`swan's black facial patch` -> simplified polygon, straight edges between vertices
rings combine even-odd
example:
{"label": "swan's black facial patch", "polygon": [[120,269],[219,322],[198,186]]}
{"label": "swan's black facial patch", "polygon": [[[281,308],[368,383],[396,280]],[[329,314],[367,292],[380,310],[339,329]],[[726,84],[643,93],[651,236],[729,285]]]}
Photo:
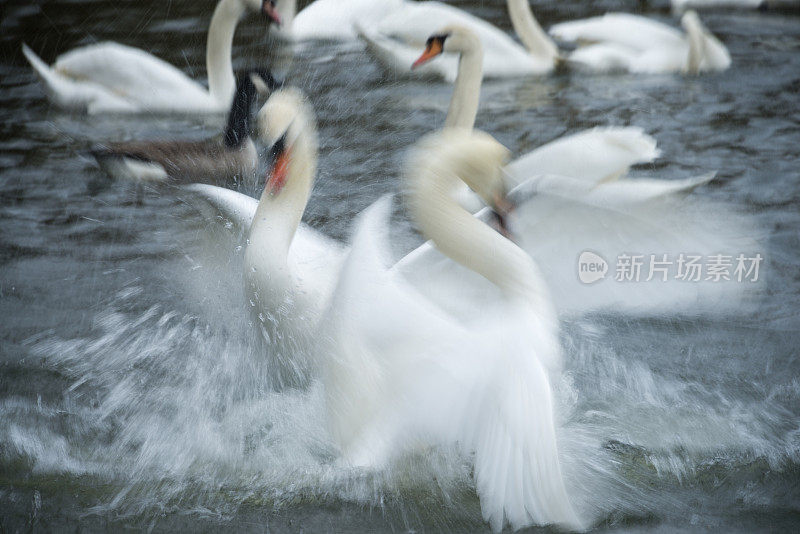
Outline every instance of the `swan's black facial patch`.
{"label": "swan's black facial patch", "polygon": [[287,141],[287,132],[283,132],[285,133],[270,147],[268,157],[268,161],[272,164],[286,151]]}
{"label": "swan's black facial patch", "polygon": [[445,41],[449,36],[451,34],[436,34],[438,35],[433,35],[429,37],[426,41],[426,50],[436,46],[441,49],[443,49]]}

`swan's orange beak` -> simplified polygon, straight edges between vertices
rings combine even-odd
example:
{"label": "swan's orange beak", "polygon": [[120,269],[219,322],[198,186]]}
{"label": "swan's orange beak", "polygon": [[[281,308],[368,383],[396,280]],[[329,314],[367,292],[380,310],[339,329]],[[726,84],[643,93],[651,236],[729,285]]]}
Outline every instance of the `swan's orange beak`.
{"label": "swan's orange beak", "polygon": [[279,195],[286,182],[288,177],[290,157],[290,148],[286,148],[279,153],[272,168],[268,173],[267,181],[265,186],[271,197],[275,197]]}
{"label": "swan's orange beak", "polygon": [[411,68],[413,69],[431,60],[437,56],[443,53],[444,40],[444,36],[432,36],[427,41],[425,50],[421,56],[413,63]]}
{"label": "swan's orange beak", "polygon": [[263,0],[262,5],[262,13],[269,21],[274,23],[279,26],[281,25],[281,18],[276,8],[274,0]]}

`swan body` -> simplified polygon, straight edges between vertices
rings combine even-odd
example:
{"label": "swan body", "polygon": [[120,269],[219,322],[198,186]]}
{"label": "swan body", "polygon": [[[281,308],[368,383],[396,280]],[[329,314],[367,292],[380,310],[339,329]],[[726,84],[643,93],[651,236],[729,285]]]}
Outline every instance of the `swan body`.
{"label": "swan body", "polygon": [[250,121],[258,83],[265,91],[277,86],[271,74],[265,71],[249,71],[240,75],[237,85],[237,91],[228,116],[228,125],[222,137],[197,141],[164,140],[132,141],[100,144],[91,151],[102,168],[112,177],[136,181],[180,183],[222,183],[254,175],[258,162],[256,148],[250,137]]}
{"label": "swan body", "polygon": [[695,11],[687,11],[680,20],[686,35],[671,27],[643,17],[622,13],[610,13],[603,16],[557,24],[550,28],[550,33],[559,40],[578,43],[579,47],[568,56],[568,61],[579,67],[601,72],[620,71],[636,73],[652,73],[681,72],[689,74],[726,70],[732,61],[726,47],[703,26]]}
{"label": "swan body", "polygon": [[[523,41],[523,47],[500,29],[464,11],[440,2],[404,2],[400,8],[393,10],[376,25],[366,25],[359,21],[359,36],[365,43],[368,52],[389,72],[399,75],[412,75],[411,63],[417,47],[425,41],[426,37],[442,26],[458,26],[468,29],[479,40],[486,60],[482,65],[482,77],[508,77],[550,73],[554,69],[559,50],[541,28],[531,12],[527,0],[508,0],[508,7],[514,29]],[[455,58],[447,58],[443,61],[429,64],[414,70],[414,74],[425,76],[437,76],[452,82],[457,77],[458,63]]]}
{"label": "swan body", "polygon": [[[406,0],[316,0],[294,16],[290,24],[285,24],[290,37],[296,40],[325,39],[336,40],[356,40],[356,31],[353,26],[357,22],[370,26],[376,24],[384,17],[404,4]],[[293,14],[296,10],[296,0],[283,0],[278,2],[277,6],[285,22],[288,14]]]}
{"label": "swan body", "polygon": [[162,113],[215,113],[227,111],[236,88],[231,59],[231,51],[234,32],[239,19],[248,12],[261,12],[271,20],[278,20],[274,7],[268,0],[220,0],[214,12],[209,29],[207,48],[208,89],[188,77],[176,67],[142,50],[112,42],[106,42],[81,47],[61,55],[52,66],[47,66],[26,44],[21,45],[23,52],[43,84],[47,95],[52,102],[62,108],[94,114],[106,112],[129,113],[153,112]]}
{"label": "swan body", "polygon": [[[500,165],[508,151],[487,135],[465,131],[444,131],[427,136],[417,145],[408,166],[409,210],[420,228],[444,254],[491,281],[500,296],[497,304],[487,309],[484,302],[472,302],[470,320],[452,316],[411,287],[400,272],[386,266],[388,257],[380,229],[385,228],[390,206],[385,198],[368,209],[362,217],[326,318],[333,347],[326,351],[324,381],[329,423],[348,464],[379,467],[396,455],[428,445],[457,445],[465,454],[474,454],[474,476],[484,518],[496,533],[508,522],[515,529],[533,525],[555,524],[578,529],[581,525],[569,501],[560,470],[550,383],[551,374],[558,372],[561,358],[558,336],[558,323],[536,263],[523,251],[460,208],[449,196],[459,179],[465,179],[489,201],[502,191]],[[376,301],[381,303],[381,314],[375,314]]]}

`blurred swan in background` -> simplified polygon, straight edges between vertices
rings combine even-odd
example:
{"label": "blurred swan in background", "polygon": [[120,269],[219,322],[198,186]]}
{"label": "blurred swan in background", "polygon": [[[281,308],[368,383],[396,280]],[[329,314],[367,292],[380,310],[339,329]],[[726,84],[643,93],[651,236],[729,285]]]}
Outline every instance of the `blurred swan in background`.
{"label": "blurred swan in background", "polygon": [[381,468],[401,453],[431,445],[457,446],[467,455],[474,453],[474,478],[484,518],[496,533],[508,522],[514,530],[533,525],[555,524],[574,529],[582,526],[569,501],[558,457],[550,378],[560,367],[559,325],[545,283],[535,262],[524,251],[461,208],[450,195],[462,179],[494,206],[501,206],[505,191],[500,168],[509,152],[486,133],[447,129],[424,137],[413,149],[405,175],[409,191],[408,204],[413,220],[446,256],[490,281],[499,297],[490,307],[483,298],[472,302],[460,301],[464,309],[460,317],[449,314],[410,285],[399,272],[390,269],[385,235],[390,211],[388,197],[377,202],[362,215],[329,310],[322,339],[331,339],[331,346],[324,345],[323,374],[329,424],[348,465]]}
{"label": "blurred swan in background", "polygon": [[406,0],[315,0],[297,13],[297,0],[277,0],[277,7],[283,21],[281,33],[295,40],[325,39],[334,40],[356,40],[356,31],[353,24],[357,21],[368,25],[376,24],[391,12],[406,4]]}
{"label": "blurred swan in background", "polygon": [[229,112],[227,126],[222,137],[196,141],[170,140],[128,141],[95,145],[92,152],[102,169],[114,178],[157,183],[225,183],[237,178],[243,179],[254,175],[258,164],[258,154],[250,135],[252,108],[258,92],[265,93],[276,88],[278,84],[269,71],[250,70],[241,74],[237,81],[237,90]]}
{"label": "blurred swan in background", "polygon": [[[650,162],[660,156],[655,140],[637,127],[599,127],[560,138],[544,145],[516,159],[507,166],[509,185],[513,187],[540,175],[557,175],[578,179],[576,196],[586,193],[580,182],[600,186],[614,182],[620,185],[612,189],[622,198],[641,199],[644,192],[625,194],[626,186],[634,190],[644,186],[648,196],[687,192],[713,179],[713,174],[679,181],[639,180],[624,179],[632,165]],[[448,26],[440,29],[428,38],[424,53],[412,64],[417,66],[426,64],[444,53],[458,54],[457,75],[445,124],[446,128],[473,128],[478,111],[482,79],[480,73],[483,60],[481,41],[468,27]],[[576,181],[566,180],[558,186],[562,188]]]}
{"label": "blurred swan in background", "polygon": [[704,72],[727,70],[731,63],[730,55],[726,47],[704,27],[695,11],[687,11],[680,20],[686,35],[669,26],[644,17],[623,13],[609,13],[602,16],[556,24],[550,28],[551,35],[562,41],[578,43],[578,48],[568,55],[568,61],[573,65],[599,72],[622,71],[634,73],[652,73],[681,72],[694,75]]}
{"label": "blurred swan in background", "polygon": [[235,91],[235,79],[232,66],[231,52],[234,33],[239,20],[248,12],[260,12],[269,22],[280,23],[280,18],[273,0],[219,0],[209,26],[206,54],[208,89],[186,76],[181,70],[142,50],[113,42],[105,42],[81,47],[59,56],[52,66],[46,65],[24,42],[21,49],[43,83],[48,98],[58,106],[91,114],[105,112],[217,113],[228,110]]}
{"label": "blurred swan in background", "polygon": [[[486,60],[477,70],[478,76],[503,77],[550,73],[554,68],[559,56],[558,48],[542,29],[534,17],[526,0],[508,0],[508,8],[514,30],[523,42],[523,47],[503,31],[484,21],[462,10],[437,2],[405,2],[401,9],[394,10],[377,24],[368,24],[358,19],[359,36],[365,42],[368,53],[392,74],[407,75],[412,72],[411,65],[419,47],[431,33],[443,26],[457,26],[469,31],[479,43]],[[457,78],[459,66],[456,58],[447,58],[443,61],[426,65],[414,70],[417,75],[435,75],[451,82]]]}

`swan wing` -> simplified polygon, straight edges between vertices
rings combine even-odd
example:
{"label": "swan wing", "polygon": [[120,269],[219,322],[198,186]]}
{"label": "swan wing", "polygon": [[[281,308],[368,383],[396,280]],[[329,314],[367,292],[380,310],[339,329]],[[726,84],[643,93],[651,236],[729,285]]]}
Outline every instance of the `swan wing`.
{"label": "swan wing", "polygon": [[65,77],[79,81],[89,81],[142,110],[165,111],[172,110],[176,111],[218,107],[206,89],[189,78],[177,68],[162,60],[139,49],[112,42],[104,42],[78,48],[59,56],[53,67],[54,71]]}
{"label": "swan wing", "polygon": [[[308,295],[331,295],[336,281],[338,272],[347,250],[343,245],[308,226],[300,223],[289,250],[287,261],[290,265],[290,270],[300,279],[300,285]],[[181,187],[192,194],[186,199],[198,208],[209,219],[217,220],[240,236],[244,236],[248,233],[258,206],[258,200],[233,190],[206,184],[191,184]]]}
{"label": "swan wing", "polygon": [[[510,306],[502,318],[504,325],[495,325],[496,331],[471,342],[480,348],[467,352],[463,362],[451,361],[436,384],[431,384],[431,394],[419,416],[446,438],[455,438],[466,453],[474,453],[474,476],[483,516],[495,532],[500,532],[507,521],[514,530],[534,525],[556,524],[576,529],[582,526],[571,505],[564,483],[559,461],[550,378],[542,362],[553,357],[542,352],[558,351],[557,334],[552,325],[543,325],[532,311]],[[439,414],[429,406],[446,407]],[[471,368],[464,372],[464,363]]]}
{"label": "swan wing", "polygon": [[685,45],[684,35],[678,30],[662,23],[644,17],[623,13],[609,13],[602,16],[556,24],[550,28],[549,32],[552,36],[561,41],[587,44],[596,43],[611,43],[637,51],[643,51],[653,47],[668,48]]}
{"label": "swan wing", "polygon": [[673,180],[666,180],[647,178],[627,178],[612,183],[598,185],[588,197],[595,196],[597,202],[604,202],[608,205],[645,202],[650,200],[672,195],[673,196],[688,194],[695,189],[710,182],[716,176],[716,172],[711,172],[700,176]]}
{"label": "swan wing", "polygon": [[[759,230],[748,218],[702,198],[679,198],[712,179],[713,173],[683,180],[627,179],[598,186],[569,176],[536,176],[508,193],[517,207],[510,221],[511,230],[518,244],[536,260],[551,291],[554,304],[560,312],[584,313],[592,310],[609,309],[624,313],[703,312],[722,312],[742,306],[748,290],[741,285],[699,281],[688,283],[673,280],[663,283],[658,273],[648,283],[650,254],[660,259],[665,253],[674,263],[681,253],[708,257],[726,250],[728,254],[759,249],[753,239]],[[449,260],[427,241],[400,260],[396,266],[418,290],[445,309],[451,302],[456,309],[466,296],[473,298],[485,283],[480,277]],[[577,277],[578,257],[586,250],[599,254],[609,264],[605,279],[587,286]],[[615,268],[619,254],[640,254],[643,264],[639,283],[617,282]],[[484,302],[491,302],[496,296],[484,289],[480,296]],[[492,213],[486,208],[476,215],[488,219]],[[669,277],[676,277],[677,265],[673,263]]]}
{"label": "swan wing", "polygon": [[515,160],[506,167],[512,185],[520,184],[534,176],[548,174],[572,177],[591,183],[600,183],[613,181],[626,174],[632,165],[649,162],[658,157],[660,153],[653,138],[637,127],[611,127],[609,128],[596,128],[560,138],[544,145]]}
{"label": "swan wing", "polygon": [[249,230],[258,206],[258,200],[241,193],[224,188],[206,184],[191,184],[182,187],[182,189],[191,193],[187,200],[197,207],[210,218],[216,218],[240,235],[245,235]]}
{"label": "swan wing", "polygon": [[359,218],[350,251],[343,265],[327,312],[322,322],[325,328],[320,338],[332,344],[323,348],[324,375],[329,424],[342,449],[345,460],[354,466],[379,466],[404,447],[402,432],[409,420],[404,417],[386,417],[385,411],[399,406],[395,398],[401,379],[408,376],[408,365],[426,353],[426,348],[454,330],[452,321],[413,290],[388,268],[390,257],[385,244],[386,223],[390,210],[390,196],[381,199],[365,210]]}
{"label": "swan wing", "polygon": [[461,323],[431,304],[429,298],[410,286],[398,270],[386,268],[389,257],[383,236],[390,205],[386,197],[365,211],[332,303],[340,342],[328,376],[329,406],[339,435],[359,436],[344,449],[351,464],[373,465],[418,443],[459,444],[466,454],[475,453],[475,481],[485,519],[499,532],[506,520],[516,529],[535,524],[579,524],[569,502],[560,471],[553,417],[552,393],[544,363],[559,359],[557,325],[548,317],[540,317],[526,306],[497,308]]}

